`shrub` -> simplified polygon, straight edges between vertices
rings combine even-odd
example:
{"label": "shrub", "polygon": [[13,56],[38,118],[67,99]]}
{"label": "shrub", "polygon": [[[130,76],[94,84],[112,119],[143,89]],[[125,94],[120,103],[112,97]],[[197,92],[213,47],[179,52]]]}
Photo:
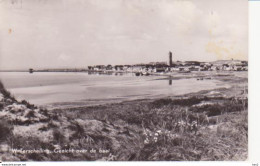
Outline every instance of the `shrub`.
{"label": "shrub", "polygon": [[65,137],[60,130],[56,129],[54,129],[53,132],[53,138],[54,142],[59,143],[60,144],[64,142]]}
{"label": "shrub", "polygon": [[7,91],[4,86],[2,82],[0,80],[0,92],[6,97],[10,97],[10,92]]}
{"label": "shrub", "polygon": [[190,97],[192,98],[182,99],[177,99],[173,100],[168,98],[166,99],[160,99],[155,101],[151,103],[151,108],[158,108],[168,105],[172,105],[187,106],[191,106],[195,104],[199,104],[202,101],[206,101],[210,99],[207,97]]}
{"label": "shrub", "polygon": [[0,110],[1,112],[4,107],[4,104],[0,102]]}
{"label": "shrub", "polygon": [[33,110],[31,110],[27,113],[26,117],[29,118],[34,118],[35,116],[35,114]]}
{"label": "shrub", "polygon": [[151,103],[151,107],[153,108],[157,108],[167,105],[171,104],[173,101],[172,99],[166,98],[168,99],[163,99],[155,100],[155,101]]}
{"label": "shrub", "polygon": [[73,124],[68,127],[75,132],[74,133],[70,138],[70,140],[82,138],[80,137],[84,136],[85,131],[83,127],[77,123]]}
{"label": "shrub", "polygon": [[202,98],[196,97],[190,97],[192,98],[184,99],[178,99],[173,101],[174,106],[175,105],[186,106],[191,106],[195,104],[198,104],[202,101],[206,101],[209,99],[206,97]]}
{"label": "shrub", "polygon": [[35,109],[36,107],[32,104],[31,104],[25,100],[23,100],[19,103],[26,105],[27,108],[31,109]]}
{"label": "shrub", "polygon": [[1,81],[0,82],[0,93],[2,93],[4,97],[9,98],[15,101],[16,101],[14,97],[10,95],[12,94],[8,91],[6,89]]}
{"label": "shrub", "polygon": [[4,141],[7,140],[8,137],[12,135],[13,126],[5,120],[4,119],[0,119],[0,141]]}

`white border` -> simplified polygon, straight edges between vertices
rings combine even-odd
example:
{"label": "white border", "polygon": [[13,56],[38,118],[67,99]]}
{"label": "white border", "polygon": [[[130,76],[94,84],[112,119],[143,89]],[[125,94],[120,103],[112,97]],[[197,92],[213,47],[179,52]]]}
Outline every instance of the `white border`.
{"label": "white border", "polygon": [[249,1],[249,115],[249,151],[249,161],[253,162],[260,161],[260,133],[259,135],[260,127],[259,129],[260,123],[260,114],[259,110],[260,98],[260,68],[259,64],[260,60],[260,1]]}

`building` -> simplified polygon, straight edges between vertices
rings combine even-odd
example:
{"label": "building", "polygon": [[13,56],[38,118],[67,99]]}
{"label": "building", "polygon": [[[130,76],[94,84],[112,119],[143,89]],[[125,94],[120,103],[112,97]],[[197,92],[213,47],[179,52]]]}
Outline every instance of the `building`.
{"label": "building", "polygon": [[170,50],[169,55],[169,66],[171,67],[173,65],[172,58],[172,52]]}
{"label": "building", "polygon": [[34,71],[31,67],[29,70],[29,73],[33,73]]}

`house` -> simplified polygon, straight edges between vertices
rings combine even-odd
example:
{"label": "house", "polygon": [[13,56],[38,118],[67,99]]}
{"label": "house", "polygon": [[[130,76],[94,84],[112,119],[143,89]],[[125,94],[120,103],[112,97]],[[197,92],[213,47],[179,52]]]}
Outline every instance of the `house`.
{"label": "house", "polygon": [[191,66],[190,68],[189,66],[189,71],[199,71],[200,69],[200,67],[198,66]]}
{"label": "house", "polygon": [[96,71],[100,71],[105,70],[106,66],[105,68],[105,65],[97,65],[95,66],[94,66],[93,70]]}
{"label": "house", "polygon": [[154,72],[158,72],[157,73],[161,72],[165,72],[165,68],[161,67],[155,67]]}
{"label": "house", "polygon": [[92,66],[88,66],[88,70],[94,70],[94,67]]}
{"label": "house", "polygon": [[116,65],[115,68],[116,71],[122,71],[123,69],[123,65]]}
{"label": "house", "polygon": [[176,71],[180,71],[181,70],[177,67],[171,67],[170,70],[172,72]]}
{"label": "house", "polygon": [[112,70],[113,68],[113,66],[109,64],[109,65],[106,66],[106,70]]}
{"label": "house", "polygon": [[124,65],[123,68],[124,71],[128,71],[129,67],[130,68],[132,67],[129,65]]}
{"label": "house", "polygon": [[182,64],[185,66],[200,66],[200,62],[196,61],[186,61]]}
{"label": "house", "polygon": [[132,71],[135,72],[141,72],[143,70],[141,69],[145,67],[141,65],[135,65],[133,66],[132,67]]}

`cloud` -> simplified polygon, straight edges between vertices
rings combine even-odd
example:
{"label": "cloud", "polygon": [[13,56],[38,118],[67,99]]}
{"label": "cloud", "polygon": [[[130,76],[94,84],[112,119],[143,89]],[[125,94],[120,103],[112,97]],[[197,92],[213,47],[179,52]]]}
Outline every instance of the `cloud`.
{"label": "cloud", "polygon": [[[241,59],[247,59],[247,34],[248,30],[247,19],[247,3],[243,0],[218,1],[212,0],[113,0],[106,1],[101,0],[25,0],[22,8],[15,7],[7,2],[0,4],[0,16],[1,14],[0,27],[4,30],[0,32],[1,45],[0,50],[1,68],[8,68],[30,66],[36,68],[48,65],[52,66],[63,65],[63,64],[77,66],[112,63],[110,64],[129,64],[154,61],[167,61],[167,54],[169,50],[173,51],[175,60],[191,60],[210,61],[223,58],[235,57]],[[33,59],[27,62],[25,60],[22,65],[18,59]],[[53,63],[46,63],[45,60],[53,59]],[[11,66],[8,61],[14,61]],[[12,29],[11,35],[7,32]]]}

